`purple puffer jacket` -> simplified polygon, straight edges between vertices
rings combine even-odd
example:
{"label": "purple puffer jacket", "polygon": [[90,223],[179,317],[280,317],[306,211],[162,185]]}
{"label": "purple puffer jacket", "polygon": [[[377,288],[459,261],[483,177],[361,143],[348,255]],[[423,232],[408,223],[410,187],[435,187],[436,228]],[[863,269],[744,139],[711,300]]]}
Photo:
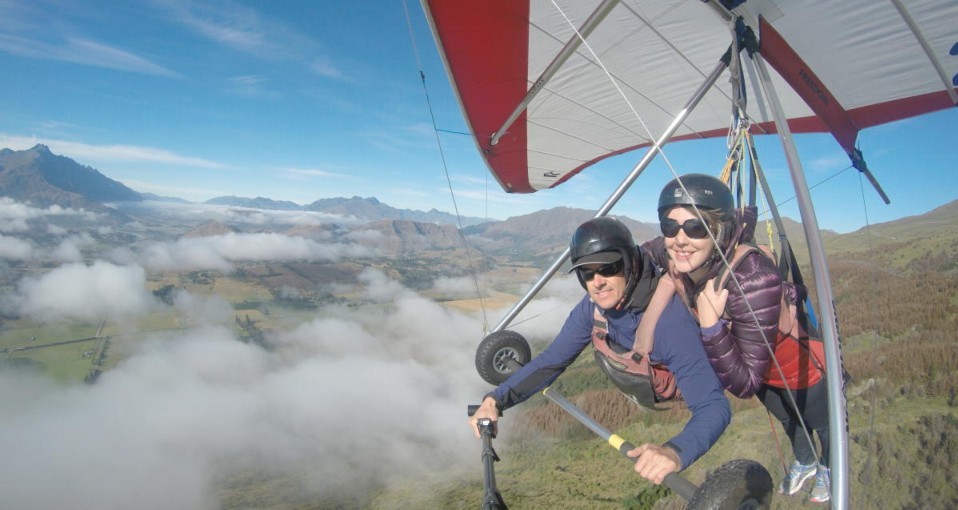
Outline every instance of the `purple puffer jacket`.
{"label": "purple puffer jacket", "polygon": [[[729,294],[723,319],[711,327],[702,329],[702,342],[710,362],[723,386],[731,393],[740,398],[749,398],[763,385],[771,356],[769,346],[775,346],[782,300],[783,284],[775,263],[763,253],[756,251],[747,255],[734,271],[735,278],[729,278],[725,286]],[[752,241],[756,216],[753,208],[746,208],[745,212],[739,214],[736,231],[726,257],[731,263],[737,243]],[[722,259],[714,261],[706,277],[694,284],[686,275],[679,275],[676,288],[683,297],[697,295],[707,281],[717,276],[723,264]],[[667,267],[668,259],[663,237],[657,237],[643,245],[661,267]],[[695,297],[684,301],[694,311]],[[741,283],[741,291],[735,281]]]}

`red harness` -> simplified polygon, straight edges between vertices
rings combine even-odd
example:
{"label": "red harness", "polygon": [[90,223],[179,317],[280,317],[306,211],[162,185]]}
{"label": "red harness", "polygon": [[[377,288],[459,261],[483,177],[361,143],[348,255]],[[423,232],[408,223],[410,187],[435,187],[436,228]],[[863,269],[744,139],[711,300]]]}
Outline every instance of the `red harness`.
{"label": "red harness", "polygon": [[[608,338],[608,323],[595,307],[592,335],[592,341],[598,364],[617,387],[641,405],[649,407],[654,403],[681,397],[680,391],[676,387],[674,376],[664,364],[649,361],[648,356],[633,355],[633,351],[624,350]],[[649,385],[654,395],[653,399],[643,398],[635,393],[647,393]]]}

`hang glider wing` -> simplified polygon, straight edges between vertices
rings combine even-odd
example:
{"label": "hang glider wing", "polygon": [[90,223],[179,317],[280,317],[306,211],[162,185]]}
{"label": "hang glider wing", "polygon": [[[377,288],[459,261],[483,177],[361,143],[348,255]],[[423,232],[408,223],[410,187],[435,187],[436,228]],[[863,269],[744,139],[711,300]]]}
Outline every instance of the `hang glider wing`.
{"label": "hang glider wing", "polygon": [[[732,25],[725,4],[737,4],[732,11],[754,30],[793,133],[830,132],[851,156],[860,129],[957,105],[958,73],[958,3],[953,0],[840,0],[773,1],[613,0],[421,0],[474,140],[493,174],[506,192],[529,193],[558,185],[602,158],[652,144],[686,103],[732,43]],[[731,121],[733,85],[724,75],[675,133],[673,140],[725,136]],[[771,114],[766,110],[747,58],[743,58],[744,82],[748,91],[746,112],[758,132],[775,133]],[[576,30],[586,35],[584,44],[576,35]]]}

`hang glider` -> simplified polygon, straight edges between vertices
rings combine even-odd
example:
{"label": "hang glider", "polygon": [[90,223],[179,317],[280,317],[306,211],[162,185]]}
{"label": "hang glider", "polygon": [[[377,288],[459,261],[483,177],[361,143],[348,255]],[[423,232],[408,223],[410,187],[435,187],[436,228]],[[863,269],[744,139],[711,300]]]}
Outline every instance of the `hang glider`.
{"label": "hang glider", "polygon": [[[733,41],[730,8],[755,32],[792,133],[831,132],[859,170],[866,169],[854,145],[860,129],[958,105],[958,37],[954,29],[958,16],[958,2],[947,0],[836,1],[830,0],[785,1],[605,0],[491,0],[479,1],[423,0],[423,5],[471,132],[487,165],[507,193],[528,193],[557,186],[596,162],[616,154],[651,145],[666,128]],[[738,98],[734,82],[724,79],[706,92],[698,108],[675,130],[672,141],[726,136],[730,126],[730,107]],[[744,110],[757,134],[778,132],[762,98],[743,97]],[[757,92],[755,69],[743,64],[742,80]]]}
{"label": "hang glider", "polygon": [[[958,105],[958,36],[954,29],[958,8],[955,0],[808,0],[800,2],[769,0],[502,0],[421,0],[452,84],[480,153],[506,193],[529,193],[557,186],[604,158],[643,147],[652,147],[596,214],[605,215],[667,142],[729,136],[745,125],[753,133],[777,133],[782,140],[800,210],[821,310],[821,332],[825,343],[829,402],[833,508],[848,507],[848,443],[837,322],[823,244],[792,133],[829,132],[888,202],[855,145],[861,129]],[[544,285],[570,255],[567,249],[493,330],[500,332]]]}

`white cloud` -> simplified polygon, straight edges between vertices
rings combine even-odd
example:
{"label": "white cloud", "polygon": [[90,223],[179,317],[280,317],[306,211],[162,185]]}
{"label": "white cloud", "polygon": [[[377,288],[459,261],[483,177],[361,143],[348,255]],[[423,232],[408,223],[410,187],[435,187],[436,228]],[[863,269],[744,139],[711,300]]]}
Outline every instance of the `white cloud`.
{"label": "white cloud", "polygon": [[178,289],[174,294],[174,308],[180,318],[180,323],[187,325],[225,325],[233,322],[235,315],[234,310],[230,304],[218,296],[202,296]]}
{"label": "white cloud", "polygon": [[338,178],[343,177],[349,177],[346,175],[332,172],[320,169],[310,169],[290,167],[280,168],[277,170],[290,174],[306,177],[322,177],[320,178],[334,177]]}
{"label": "white cloud", "polygon": [[72,141],[10,135],[0,133],[0,146],[10,148],[14,150],[26,150],[39,143],[47,145],[52,152],[66,156],[79,161],[91,161],[101,163],[155,163],[196,168],[215,169],[227,168],[225,164],[205,159],[180,155],[167,150],[150,147],[123,145],[93,145]]}
{"label": "white cloud", "polygon": [[182,238],[173,243],[149,243],[136,250],[138,260],[146,267],[159,271],[205,269],[213,269],[227,272],[232,270],[233,262],[274,260],[279,261],[299,260],[316,261],[335,261],[345,258],[364,258],[374,254],[373,250],[359,245],[327,242],[322,244],[305,238],[296,236],[292,237],[274,233],[248,234],[229,233],[224,235],[194,238]]}
{"label": "white cloud", "polygon": [[103,375],[95,385],[62,387],[27,375],[0,371],[0,400],[5,430],[0,439],[5,462],[0,463],[0,508],[65,508],[92,501],[97,508],[217,509],[220,484],[235,474],[265,473],[289,477],[284,484],[293,495],[320,501],[325,495],[349,493],[360,496],[378,484],[440,473],[461,474],[479,469],[479,446],[466,425],[466,404],[475,403],[488,388],[473,371],[473,359],[479,320],[452,312],[386,280],[384,276],[370,273],[365,278],[367,285],[389,288],[394,299],[383,313],[340,309],[320,311],[321,317],[270,339],[271,350],[238,341],[227,327],[207,326],[127,341],[141,346],[131,357]]}
{"label": "white cloud", "polygon": [[8,197],[0,197],[0,232],[23,232],[31,229],[28,221],[45,217],[68,216],[76,216],[88,220],[96,220],[97,214],[80,209],[65,208],[55,205],[45,208],[40,208],[20,202]]}
{"label": "white cloud", "polygon": [[107,262],[97,261],[89,266],[78,263],[64,265],[40,277],[29,277],[20,281],[12,301],[16,311],[41,322],[54,322],[66,320],[97,321],[101,319],[120,320],[141,315],[150,310],[156,303],[151,294],[145,290],[146,277],[143,268],[136,266],[118,266]]}
{"label": "white cloud", "polygon": [[311,211],[298,211],[272,210],[199,203],[182,203],[151,201],[116,204],[117,209],[137,215],[152,216],[159,215],[171,219],[195,221],[199,219],[204,220],[211,220],[242,225],[273,226],[316,226],[333,223],[343,225],[356,224],[360,222],[354,218],[347,218],[340,215]]}
{"label": "white cloud", "polygon": [[383,233],[377,230],[366,229],[364,230],[358,230],[349,232],[346,236],[348,239],[359,242],[373,243],[382,241],[385,237]]}
{"label": "white cloud", "polygon": [[88,233],[84,232],[83,233],[70,236],[62,240],[51,252],[51,257],[58,260],[66,262],[78,262],[83,260],[81,249],[95,244],[95,241]]}
{"label": "white cloud", "polygon": [[475,297],[477,290],[476,280],[471,277],[465,276],[463,277],[441,277],[435,280],[433,284],[433,289],[447,297],[452,298]]}
{"label": "white cloud", "polygon": [[231,85],[228,90],[232,93],[240,96],[247,97],[274,98],[278,97],[278,93],[268,87],[268,80],[266,77],[257,75],[245,75],[243,76],[236,76],[229,79]]}
{"label": "white cloud", "polygon": [[170,5],[176,20],[208,39],[238,51],[271,61],[291,61],[298,62],[316,74],[328,78],[343,79],[343,73],[328,54],[322,51],[322,45],[309,36],[246,7],[233,2],[227,2],[216,5],[207,5],[200,2],[181,2]]}
{"label": "white cloud", "polygon": [[[585,292],[574,276],[561,275],[551,279],[546,285],[517,315],[506,328],[518,332],[531,341],[551,341],[558,332],[559,328],[573,307],[584,296]],[[500,310],[492,310],[486,314],[491,317],[503,317],[510,308],[504,308]],[[531,284],[524,284],[517,282],[523,292],[531,288]],[[533,355],[538,353],[533,349]]]}
{"label": "white cloud", "polygon": [[57,236],[63,236],[69,233],[67,229],[54,224],[47,224],[46,228],[48,233]]}
{"label": "white cloud", "polygon": [[309,63],[308,68],[320,76],[331,78],[342,78],[343,74],[341,70],[337,68],[331,59],[327,56],[318,56]]}
{"label": "white cloud", "polygon": [[58,60],[86,65],[142,74],[172,77],[179,76],[178,73],[125,50],[87,39],[75,38],[50,42],[31,37],[25,37],[0,33],[0,50],[14,55],[37,59]]}
{"label": "white cloud", "polygon": [[31,259],[33,255],[33,248],[30,243],[21,239],[0,234],[0,259],[25,260]]}

